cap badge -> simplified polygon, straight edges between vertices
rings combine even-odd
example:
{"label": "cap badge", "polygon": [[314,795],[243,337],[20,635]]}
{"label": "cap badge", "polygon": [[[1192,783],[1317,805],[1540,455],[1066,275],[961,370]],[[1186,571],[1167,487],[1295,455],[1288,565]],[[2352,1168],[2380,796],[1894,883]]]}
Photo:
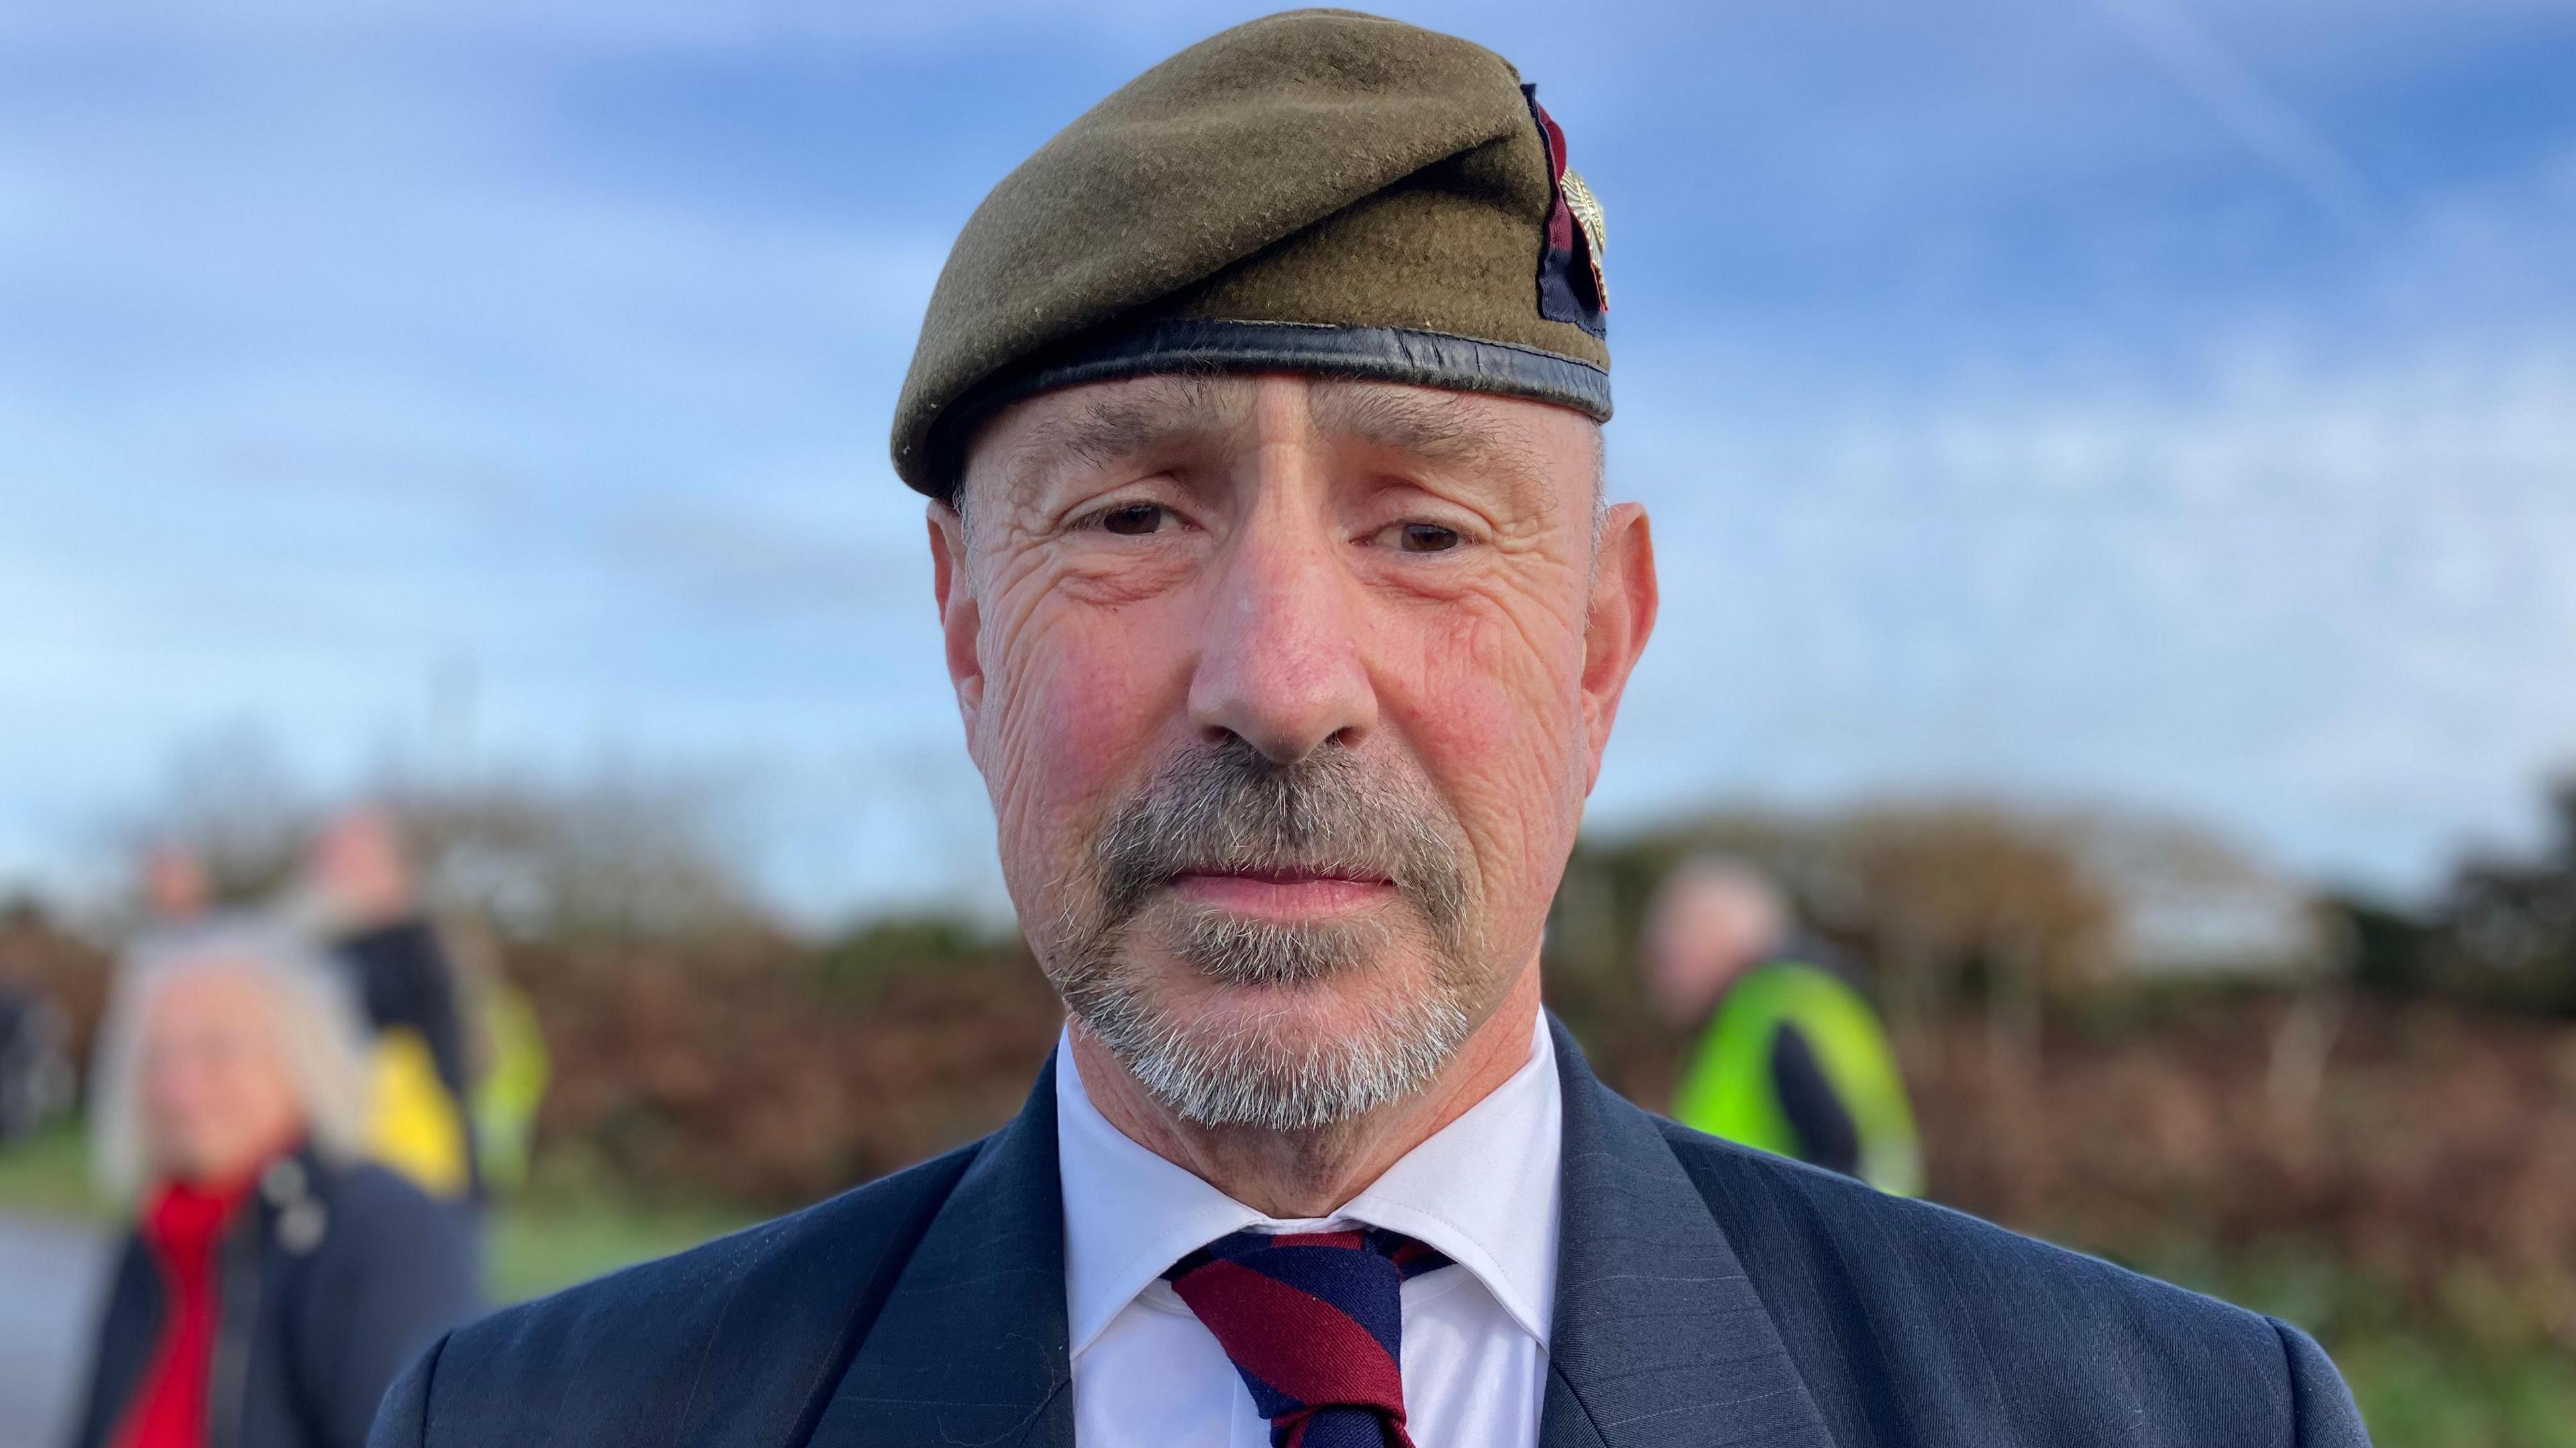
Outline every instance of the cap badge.
{"label": "cap badge", "polygon": [[1597,271],[1600,257],[1606,252],[1606,219],[1599,201],[1579,173],[1569,168],[1560,176],[1560,189],[1569,208],[1587,235]]}

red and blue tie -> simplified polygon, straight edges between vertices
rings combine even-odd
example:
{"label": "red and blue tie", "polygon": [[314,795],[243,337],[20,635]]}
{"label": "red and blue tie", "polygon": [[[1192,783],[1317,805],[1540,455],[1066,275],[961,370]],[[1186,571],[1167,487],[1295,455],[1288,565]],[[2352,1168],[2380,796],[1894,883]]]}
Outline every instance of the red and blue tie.
{"label": "red and blue tie", "polygon": [[1448,1258],[1414,1239],[1377,1228],[1293,1234],[1233,1233],[1182,1259],[1163,1275],[1223,1347],[1270,1426],[1272,1448],[1410,1448],[1400,1366],[1402,1282],[1450,1263]]}

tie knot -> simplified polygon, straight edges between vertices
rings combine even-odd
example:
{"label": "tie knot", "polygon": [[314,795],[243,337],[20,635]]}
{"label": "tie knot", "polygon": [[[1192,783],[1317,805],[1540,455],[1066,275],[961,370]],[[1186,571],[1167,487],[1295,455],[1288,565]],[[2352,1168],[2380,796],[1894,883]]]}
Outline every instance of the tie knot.
{"label": "tie knot", "polygon": [[1381,1228],[1289,1234],[1233,1233],[1182,1259],[1164,1275],[1228,1354],[1261,1413],[1271,1421],[1273,1448],[1410,1448],[1401,1380],[1401,1286],[1407,1278],[1447,1265],[1449,1259],[1414,1239]]}

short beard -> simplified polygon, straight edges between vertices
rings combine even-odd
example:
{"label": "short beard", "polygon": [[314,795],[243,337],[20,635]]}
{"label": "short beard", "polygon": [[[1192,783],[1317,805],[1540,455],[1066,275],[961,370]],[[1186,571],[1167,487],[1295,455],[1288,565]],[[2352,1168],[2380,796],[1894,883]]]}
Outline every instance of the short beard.
{"label": "short beard", "polygon": [[[1332,745],[1291,767],[1276,765],[1232,739],[1176,757],[1110,817],[1081,876],[1071,881],[1057,949],[1046,952],[1049,974],[1076,1021],[1105,1044],[1137,1083],[1181,1119],[1203,1126],[1301,1132],[1332,1126],[1420,1092],[1448,1063],[1479,1020],[1483,982],[1472,948],[1463,830],[1429,788]],[[1210,981],[1235,989],[1322,990],[1361,971],[1418,932],[1431,954],[1432,981],[1377,1005],[1362,1028],[1304,1040],[1281,1028],[1280,1012],[1221,1027],[1179,1018],[1128,953],[1134,926],[1145,918],[1168,922],[1175,954]],[[1418,930],[1382,919],[1286,925],[1187,904],[1157,893],[1179,874],[1208,869],[1312,871],[1389,879],[1417,918]]]}

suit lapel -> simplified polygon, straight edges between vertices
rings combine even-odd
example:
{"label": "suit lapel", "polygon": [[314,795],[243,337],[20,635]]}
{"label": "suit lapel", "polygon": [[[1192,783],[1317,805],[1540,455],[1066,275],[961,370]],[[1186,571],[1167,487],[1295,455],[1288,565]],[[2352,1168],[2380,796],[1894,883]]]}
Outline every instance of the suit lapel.
{"label": "suit lapel", "polygon": [[1597,1082],[1563,1025],[1551,1021],[1565,1096],[1560,1266],[1540,1435],[1541,1448],[1660,1448],[1664,1445],[1828,1448],[1832,1441],[1822,1416],[1710,1207],[1675,1157],[1654,1120]]}
{"label": "suit lapel", "polygon": [[1040,1445],[1070,1448],[1073,1442],[1061,1195],[1058,1167],[1052,1058],[1020,1115],[978,1154],[929,1228],[842,1378],[810,1442],[817,1448],[849,1448],[859,1444]]}
{"label": "suit lapel", "polygon": [[[1560,1269],[1539,1439],[1542,1448],[1832,1448],[1824,1421],[1719,1223],[1650,1118],[1598,1083],[1563,1027],[1552,1023],[1565,1098]],[[811,1440],[815,1448],[918,1442],[964,1445],[1074,1445],[1052,1060],[1020,1115],[981,1151],[931,1225],[839,1384]]]}

